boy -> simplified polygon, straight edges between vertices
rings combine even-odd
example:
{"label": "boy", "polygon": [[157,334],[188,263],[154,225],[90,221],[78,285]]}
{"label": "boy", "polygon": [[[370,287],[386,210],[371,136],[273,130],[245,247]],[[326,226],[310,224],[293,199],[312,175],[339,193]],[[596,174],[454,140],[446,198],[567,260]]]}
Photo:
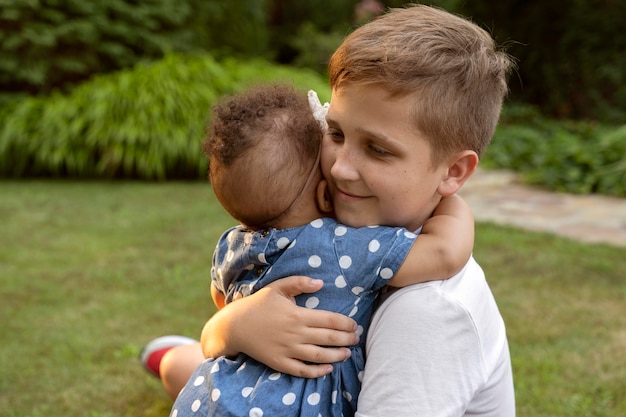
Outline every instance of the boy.
{"label": "boy", "polygon": [[[494,131],[506,90],[506,77],[512,65],[507,55],[497,50],[490,36],[471,22],[438,9],[419,5],[394,10],[352,32],[333,55],[329,67],[332,95],[328,118],[330,132],[323,144],[322,167],[330,189],[338,219],[358,224],[378,220],[382,224],[395,220],[410,230],[423,224],[441,198],[456,192],[473,172]],[[357,416],[479,416],[507,417],[515,415],[513,380],[504,324],[481,269],[472,258],[461,273],[447,280],[414,285],[398,290],[387,297],[373,317],[366,343],[367,359]],[[347,350],[319,347],[348,345],[354,341],[352,324],[342,318],[299,309],[280,297],[314,291],[315,285],[303,277],[286,280],[270,291],[250,297],[215,315],[204,328],[203,347],[205,355],[243,351],[281,371],[314,377],[331,369],[325,363],[345,358]],[[366,206],[379,214],[374,218],[361,216]],[[290,344],[276,342],[285,338],[289,332]],[[263,333],[253,331],[265,325]]]}
{"label": "boy", "polygon": [[[403,286],[431,279],[444,279],[456,273],[470,257],[473,240],[473,219],[467,206],[456,196],[445,199],[438,205],[435,215],[425,224],[420,238],[408,230],[388,227],[349,228],[326,216],[332,211],[319,164],[322,129],[313,116],[306,97],[285,85],[261,86],[221,101],[213,110],[213,120],[205,146],[210,162],[210,176],[214,191],[223,207],[242,224],[226,232],[221,238],[213,258],[213,297],[218,307],[259,290],[273,281],[288,275],[308,273],[324,280],[327,284],[314,296],[296,298],[297,305],[334,311],[350,316],[358,322],[362,332],[366,332],[378,291],[386,285]],[[351,357],[337,366],[333,373],[317,379],[309,379],[282,375],[245,355],[209,359],[199,366],[174,404],[172,415],[233,416],[250,415],[349,416],[355,413],[364,361],[361,344],[351,348]],[[462,237],[450,243],[456,233]]]}

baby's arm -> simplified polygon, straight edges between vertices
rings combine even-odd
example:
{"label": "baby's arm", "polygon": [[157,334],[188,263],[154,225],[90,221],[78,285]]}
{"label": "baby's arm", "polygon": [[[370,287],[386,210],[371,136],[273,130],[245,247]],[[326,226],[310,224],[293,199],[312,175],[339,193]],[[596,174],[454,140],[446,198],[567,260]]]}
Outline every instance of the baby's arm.
{"label": "baby's arm", "polygon": [[297,306],[294,302],[294,297],[303,293],[314,293],[322,287],[322,281],[300,276],[280,279],[254,293],[249,296],[228,304],[212,316],[203,329],[201,338],[203,354],[207,357],[232,356],[242,352],[280,372],[307,378],[316,378],[329,373],[332,369],[331,363],[342,361],[350,356],[350,350],[344,347],[358,343],[357,326],[353,320],[342,314]]}
{"label": "baby's arm", "polygon": [[474,240],[474,219],[469,207],[462,198],[456,195],[452,195],[441,200],[432,217],[425,222],[421,232],[413,245],[401,267],[390,281],[389,286],[402,287],[416,283],[449,278],[461,270],[471,256]]}

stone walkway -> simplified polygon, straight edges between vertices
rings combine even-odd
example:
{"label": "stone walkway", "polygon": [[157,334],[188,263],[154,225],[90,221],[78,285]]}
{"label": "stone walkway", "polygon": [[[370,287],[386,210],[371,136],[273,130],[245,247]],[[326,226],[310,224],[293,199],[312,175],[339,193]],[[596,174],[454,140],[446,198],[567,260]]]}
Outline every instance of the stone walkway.
{"label": "stone walkway", "polygon": [[506,171],[478,170],[463,187],[460,193],[472,208],[476,220],[492,222],[496,224],[513,226],[532,231],[544,231],[590,243],[603,243],[626,247],[626,198],[615,198],[603,196],[575,195],[551,192],[522,184],[514,173]]}

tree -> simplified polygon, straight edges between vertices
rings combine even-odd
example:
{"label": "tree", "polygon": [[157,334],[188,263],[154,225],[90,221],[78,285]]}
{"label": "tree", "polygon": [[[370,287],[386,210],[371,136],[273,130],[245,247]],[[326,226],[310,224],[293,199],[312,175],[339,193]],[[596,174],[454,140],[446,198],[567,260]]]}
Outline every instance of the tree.
{"label": "tree", "polygon": [[266,50],[268,37],[265,25],[265,2],[256,0],[240,0],[232,3],[219,0],[113,0],[101,1],[67,0],[0,0],[0,91],[12,93],[48,93],[55,89],[66,89],[94,75],[130,67],[140,61],[161,58],[167,53],[204,49],[218,53],[223,52],[253,55],[262,55]]}
{"label": "tree", "polygon": [[463,3],[461,12],[493,32],[498,42],[508,44],[510,53],[519,60],[519,73],[512,77],[510,84],[513,98],[537,105],[547,115],[568,118],[586,118],[621,123],[626,119],[626,62],[623,58],[623,52],[626,48],[626,33],[623,29],[623,22],[626,17],[626,2],[615,0],[503,0],[496,2],[485,0]]}

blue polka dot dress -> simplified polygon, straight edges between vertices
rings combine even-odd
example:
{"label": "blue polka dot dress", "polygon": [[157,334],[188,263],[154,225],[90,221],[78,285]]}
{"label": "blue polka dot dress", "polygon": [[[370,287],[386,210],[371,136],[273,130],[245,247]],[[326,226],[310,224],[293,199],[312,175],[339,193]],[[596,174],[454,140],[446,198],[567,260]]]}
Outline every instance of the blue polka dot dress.
{"label": "blue polka dot dress", "polygon": [[334,311],[352,317],[358,324],[362,342],[354,347],[350,358],[335,365],[332,373],[316,379],[299,378],[280,373],[243,354],[232,358],[208,359],[198,367],[175,402],[171,413],[171,417],[194,416],[273,417],[277,416],[346,417],[354,415],[360,386],[360,379],[364,366],[363,344],[378,292],[400,267],[417,235],[404,229],[385,227],[350,228],[328,218],[318,219],[303,227],[280,230],[274,229],[252,232],[240,227],[232,228],[222,236],[214,253],[212,275],[215,287],[225,294],[228,303],[237,293],[246,296],[280,278],[293,275],[305,275],[324,280],[324,288],[313,294],[302,294],[295,299],[299,306]]}

